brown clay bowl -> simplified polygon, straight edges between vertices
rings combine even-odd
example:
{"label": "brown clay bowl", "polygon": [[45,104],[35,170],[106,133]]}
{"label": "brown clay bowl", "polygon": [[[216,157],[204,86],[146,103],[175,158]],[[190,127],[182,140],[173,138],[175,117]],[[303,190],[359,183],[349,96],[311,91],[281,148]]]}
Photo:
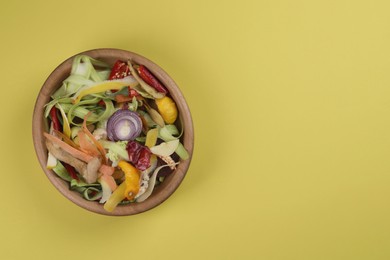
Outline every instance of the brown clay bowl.
{"label": "brown clay bowl", "polygon": [[130,59],[137,63],[145,65],[167,88],[171,96],[176,102],[182,124],[185,130],[181,140],[184,146],[190,154],[190,158],[181,162],[173,173],[167,176],[162,184],[156,187],[151,196],[143,202],[124,205],[120,205],[111,213],[104,210],[103,205],[93,201],[87,201],[77,192],[69,189],[69,183],[59,178],[53,171],[46,168],[47,154],[43,133],[48,131],[44,116],[44,106],[50,99],[55,90],[60,87],[62,82],[70,74],[73,57],[66,60],[55,69],[46,80],[37,97],[33,114],[32,131],[33,137],[33,141],[38,160],[44,172],[52,183],[62,195],[79,206],[90,211],[101,214],[119,216],[138,214],[144,212],[157,206],[166,200],[178,187],[185,176],[191,161],[194,143],[194,136],[192,119],[189,108],[179,88],[166,72],[153,62],[142,56],[132,52],[116,49],[97,49],[86,51],[81,53],[106,62],[112,66],[117,59],[125,60]]}

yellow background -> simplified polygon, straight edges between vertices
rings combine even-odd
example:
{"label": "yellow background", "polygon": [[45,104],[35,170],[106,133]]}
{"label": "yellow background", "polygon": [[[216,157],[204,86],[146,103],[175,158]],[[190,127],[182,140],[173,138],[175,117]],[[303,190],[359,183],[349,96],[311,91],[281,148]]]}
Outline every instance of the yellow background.
{"label": "yellow background", "polygon": [[[175,259],[390,259],[390,101],[390,1],[355,1],[351,0],[309,1],[251,1],[247,0],[233,1],[73,1],[1,1],[0,6],[1,107],[0,259],[8,259]],[[159,207],[140,215],[114,218],[91,213],[76,206],[59,194],[43,173],[35,156],[31,135],[32,113],[35,99],[45,79],[59,63],[78,52],[103,47],[120,48],[144,55],[165,69],[181,88],[192,111],[196,136],[194,157],[188,174],[177,192]]]}

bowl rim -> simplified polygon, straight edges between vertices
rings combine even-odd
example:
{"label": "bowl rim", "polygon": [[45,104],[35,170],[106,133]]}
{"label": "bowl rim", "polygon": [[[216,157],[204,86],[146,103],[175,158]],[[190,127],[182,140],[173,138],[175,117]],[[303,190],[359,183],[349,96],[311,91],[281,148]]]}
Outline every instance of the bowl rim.
{"label": "bowl rim", "polygon": [[[194,128],[191,113],[188,105],[179,87],[169,75],[160,67],[155,63],[143,56],[134,52],[126,50],[113,48],[99,48],[83,51],[71,56],[58,65],[49,75],[42,86],[39,92],[35,102],[32,119],[32,135],[35,152],[42,169],[49,180],[62,195],[80,207],[92,212],[104,215],[113,216],[125,216],[138,214],[154,208],[162,203],[172,195],[180,185],[187,173],[191,162],[194,148]],[[45,125],[44,112],[44,106],[49,100],[51,95],[60,85],[65,78],[69,75],[72,62],[77,55],[87,55],[93,58],[106,61],[110,60],[122,59],[126,60],[131,59],[137,63],[145,65],[167,88],[171,96],[175,101],[178,109],[181,122],[185,125],[185,129],[182,140],[184,146],[187,150],[190,156],[187,160],[182,160],[173,173],[168,176],[169,179],[161,184],[161,187],[157,187],[151,196],[143,202],[124,205],[120,205],[112,212],[104,211],[103,204],[86,200],[78,193],[69,189],[69,183],[58,177],[53,171],[46,168],[47,154],[47,150],[44,144],[43,132],[48,129]]]}

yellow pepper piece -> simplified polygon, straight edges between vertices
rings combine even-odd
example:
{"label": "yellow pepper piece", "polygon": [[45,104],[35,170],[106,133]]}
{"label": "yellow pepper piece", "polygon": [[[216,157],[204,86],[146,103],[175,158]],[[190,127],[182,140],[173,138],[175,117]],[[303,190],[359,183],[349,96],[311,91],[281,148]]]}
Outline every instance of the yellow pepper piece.
{"label": "yellow pepper piece", "polygon": [[109,212],[112,212],[116,207],[125,197],[126,183],[124,182],[123,181],[111,195],[107,201],[104,205],[104,209]]}
{"label": "yellow pepper piece", "polygon": [[74,104],[77,104],[83,97],[87,95],[99,93],[104,92],[108,90],[119,90],[126,86],[134,87],[139,84],[138,83],[135,79],[129,77],[117,80],[110,80],[102,82],[96,85],[91,86],[80,89],[73,97],[74,101],[73,100]]}
{"label": "yellow pepper piece", "polygon": [[149,147],[150,148],[156,145],[157,140],[158,136],[159,130],[158,128],[153,128],[155,129],[150,129],[147,133],[146,137],[145,146]]}
{"label": "yellow pepper piece", "polygon": [[125,176],[125,180],[126,188],[124,194],[124,195],[128,200],[132,201],[137,194],[138,194],[140,187],[140,175],[138,170],[128,162],[122,160],[118,162],[119,169],[120,167],[123,172],[124,172]]}
{"label": "yellow pepper piece", "polygon": [[69,122],[65,112],[61,106],[60,104],[56,104],[57,109],[60,111],[62,117],[63,123],[63,133],[69,138],[70,138],[71,132],[71,130]]}
{"label": "yellow pepper piece", "polygon": [[158,109],[166,124],[173,124],[176,120],[178,115],[178,111],[175,103],[170,97],[166,96],[165,97],[157,99],[155,101]]}

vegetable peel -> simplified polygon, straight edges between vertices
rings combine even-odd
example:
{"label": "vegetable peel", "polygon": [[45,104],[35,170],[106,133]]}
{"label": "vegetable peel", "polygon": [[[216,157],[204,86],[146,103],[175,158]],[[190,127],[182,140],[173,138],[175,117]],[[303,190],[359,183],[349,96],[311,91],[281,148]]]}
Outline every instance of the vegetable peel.
{"label": "vegetable peel", "polygon": [[179,144],[179,140],[177,139],[170,141],[161,143],[161,144],[151,147],[150,149],[152,153],[157,155],[160,156],[169,156],[173,154],[177,148]]}
{"label": "vegetable peel", "polygon": [[108,90],[119,90],[126,86],[133,87],[137,85],[138,83],[133,77],[129,76],[128,77],[121,79],[113,80],[109,80],[92,85],[81,88],[80,90],[73,95],[73,103],[76,104],[85,96],[97,93],[104,92]]}

